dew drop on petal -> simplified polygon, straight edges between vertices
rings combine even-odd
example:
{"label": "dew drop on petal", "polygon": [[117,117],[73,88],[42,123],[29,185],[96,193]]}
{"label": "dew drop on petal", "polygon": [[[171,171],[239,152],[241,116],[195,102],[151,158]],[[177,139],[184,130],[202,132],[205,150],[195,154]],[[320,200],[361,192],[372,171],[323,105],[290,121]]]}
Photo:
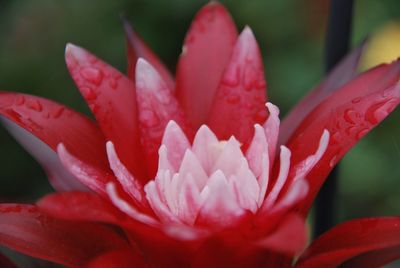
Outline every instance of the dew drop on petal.
{"label": "dew drop on petal", "polygon": [[84,67],[80,72],[83,78],[88,81],[96,85],[100,85],[103,79],[103,75],[104,76],[101,70],[91,67]]}
{"label": "dew drop on petal", "polygon": [[38,100],[30,100],[26,103],[26,107],[30,109],[35,111],[40,112],[44,109],[43,108],[41,104]]}
{"label": "dew drop on petal", "polygon": [[153,111],[149,110],[142,110],[140,114],[140,119],[141,123],[145,125],[147,127],[153,127],[159,124],[160,123],[160,119],[159,118]]}
{"label": "dew drop on petal", "polygon": [[64,107],[60,107],[58,108],[54,110],[53,110],[51,114],[54,119],[57,119],[58,118],[64,113],[65,109]]}
{"label": "dew drop on petal", "polygon": [[97,94],[96,93],[93,89],[89,87],[84,86],[80,88],[80,90],[85,99],[89,101],[94,100],[97,98]]}

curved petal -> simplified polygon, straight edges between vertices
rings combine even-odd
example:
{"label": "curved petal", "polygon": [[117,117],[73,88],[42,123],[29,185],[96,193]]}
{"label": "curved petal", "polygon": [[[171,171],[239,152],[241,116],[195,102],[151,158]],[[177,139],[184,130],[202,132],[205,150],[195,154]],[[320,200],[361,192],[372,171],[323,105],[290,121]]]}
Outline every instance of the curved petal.
{"label": "curved petal", "polygon": [[145,261],[142,256],[140,256],[136,251],[135,253],[133,248],[128,250],[111,251],[99,256],[89,262],[91,263],[84,267],[89,268],[148,268],[149,266]]}
{"label": "curved petal", "polygon": [[58,263],[68,266],[78,267],[82,267],[91,259],[98,255],[111,250],[124,248],[128,246],[126,241],[116,233],[108,228],[97,224],[83,223],[77,223],[55,219],[48,216],[38,211],[35,206],[14,204],[0,204],[0,244],[21,252],[28,255]]}
{"label": "curved petal", "polygon": [[[309,208],[324,180],[331,170],[336,164],[353,145],[386,117],[389,113],[395,109],[400,102],[400,85],[398,82],[400,75],[400,60],[391,64],[378,67],[360,76],[337,91],[313,110],[306,118],[298,128],[288,143],[288,147],[292,152],[292,168],[290,172],[289,178],[292,179],[296,176],[296,166],[314,152],[310,151],[318,147],[317,143],[321,134],[325,128],[330,134],[330,138],[328,146],[320,161],[316,164],[307,177],[310,187],[310,192],[298,208],[305,214]],[[376,79],[373,81],[369,81],[374,75]],[[365,85],[366,81],[372,82]],[[386,70],[382,74],[382,68]]]}
{"label": "curved petal", "polygon": [[167,84],[163,81],[161,76],[158,74],[156,69],[145,60],[141,58],[137,61],[136,70],[136,91],[138,103],[139,117],[139,123],[141,134],[141,140],[146,157],[148,169],[149,177],[154,178],[157,171],[158,154],[158,150],[161,144],[162,137],[166,126],[171,119],[180,125],[185,132],[188,133],[188,129],[186,125],[184,116],[181,108],[171,91],[167,88]]}
{"label": "curved petal", "polygon": [[17,266],[8,258],[4,255],[0,253],[0,267],[5,268],[17,268]]}
{"label": "curved petal", "polygon": [[178,63],[176,79],[176,93],[187,117],[189,123],[196,129],[205,122],[212,105],[213,99],[224,70],[230,58],[237,36],[237,32],[233,21],[226,9],[220,4],[215,2],[211,2],[201,9],[194,19],[185,40],[181,55]]}
{"label": "curved petal", "polygon": [[299,125],[310,112],[320,103],[338,89],[347,83],[357,75],[358,67],[361,56],[367,44],[364,42],[345,57],[327,76],[324,80],[313,89],[285,116],[280,129],[279,144],[285,144]]}
{"label": "curved petal", "polygon": [[0,119],[13,136],[32,154],[45,169],[49,176],[51,182],[56,189],[62,191],[76,189],[87,189],[62,167],[55,152],[58,144],[63,143],[80,159],[84,160],[99,168],[107,168],[108,166],[104,145],[105,143],[103,135],[96,125],[96,124],[84,116],[64,106],[42,98],[18,93],[0,92]]}
{"label": "curved petal", "polygon": [[169,71],[162,62],[145,43],[139,35],[134,31],[132,27],[127,20],[123,18],[123,23],[127,44],[127,50],[128,68],[127,73],[129,78],[133,81],[135,81],[135,74],[137,59],[142,58],[149,62],[155,68],[167,85],[168,89],[173,90],[175,89],[175,83],[173,77]]}
{"label": "curved petal", "polygon": [[303,254],[300,258],[296,266],[300,268],[325,267],[336,267],[344,265],[343,267],[378,267],[396,259],[400,257],[400,217],[394,217],[392,218],[372,218],[353,220],[339,225],[328,231],[317,238]]}
{"label": "curved petal", "polygon": [[113,142],[120,156],[122,161],[131,172],[143,181],[145,172],[143,165],[139,135],[135,88],[133,82],[118,71],[112,67],[101,61],[84,49],[68,43],[65,55],[67,65],[72,77],[88,104],[107,139]]}
{"label": "curved petal", "polygon": [[208,125],[220,139],[227,139],[233,135],[243,143],[247,142],[252,137],[254,123],[263,124],[268,116],[265,106],[266,100],[266,85],[261,55],[255,38],[250,28],[246,26],[237,40],[229,62],[222,76],[208,119]]}

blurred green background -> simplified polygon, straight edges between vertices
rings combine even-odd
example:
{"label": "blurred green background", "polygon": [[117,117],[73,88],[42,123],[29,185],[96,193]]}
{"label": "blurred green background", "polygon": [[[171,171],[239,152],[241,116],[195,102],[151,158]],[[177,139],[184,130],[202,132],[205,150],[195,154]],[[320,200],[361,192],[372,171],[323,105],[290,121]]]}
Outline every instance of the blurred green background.
{"label": "blurred green background", "polygon": [[[89,114],[88,110],[69,76],[64,63],[64,49],[67,42],[75,43],[88,49],[120,70],[126,70],[124,37],[119,16],[125,14],[137,30],[152,48],[173,70],[180,52],[183,38],[192,18],[198,9],[209,1],[171,0],[167,1],[141,0],[86,1],[78,0],[9,0],[0,2],[0,89],[23,92],[48,97]],[[221,2],[227,6],[240,29],[247,24],[254,30],[263,54],[270,100],[280,107],[283,115],[311,88],[323,77],[323,41],[329,0],[282,0],[278,1],[256,0],[229,0]],[[338,197],[340,221],[356,217],[400,214],[400,115],[398,110],[375,130],[364,138],[343,160],[340,169],[340,193]],[[52,191],[41,168],[4,130],[0,127],[0,200],[7,202],[33,202],[45,193]],[[400,2],[396,0],[358,0],[355,5],[353,40],[353,46],[390,21],[400,21]],[[393,42],[400,50],[400,42]]]}

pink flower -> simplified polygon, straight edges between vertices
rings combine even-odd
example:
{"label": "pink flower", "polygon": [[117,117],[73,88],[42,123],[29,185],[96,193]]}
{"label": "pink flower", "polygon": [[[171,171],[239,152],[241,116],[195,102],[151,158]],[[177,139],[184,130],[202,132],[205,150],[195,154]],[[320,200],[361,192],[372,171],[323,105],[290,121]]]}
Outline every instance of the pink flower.
{"label": "pink flower", "polygon": [[[46,196],[35,205],[0,204],[0,243],[24,253],[70,266],[95,267],[291,267],[294,257],[304,249],[307,234],[304,219],[316,194],[329,172],[354,143],[381,121],[400,103],[400,62],[379,66],[354,78],[361,49],[356,50],[292,111],[280,126],[279,109],[267,100],[263,66],[258,45],[250,28],[246,27],[239,35],[228,13],[219,3],[209,3],[197,14],[186,38],[178,64],[176,80],[126,23],[128,45],[128,78],[81,47],[69,44],[65,53],[68,69],[95,117],[96,122],[59,104],[34,96],[5,92],[0,92],[0,114],[5,126],[44,167],[57,193]],[[298,267],[334,267],[351,259],[358,265],[363,265],[373,258],[378,266],[398,256],[400,218],[356,221],[341,225],[315,242],[298,261]],[[366,230],[352,231],[358,225],[364,226]],[[357,240],[347,244],[349,236]],[[119,227],[119,231],[103,223]]]}

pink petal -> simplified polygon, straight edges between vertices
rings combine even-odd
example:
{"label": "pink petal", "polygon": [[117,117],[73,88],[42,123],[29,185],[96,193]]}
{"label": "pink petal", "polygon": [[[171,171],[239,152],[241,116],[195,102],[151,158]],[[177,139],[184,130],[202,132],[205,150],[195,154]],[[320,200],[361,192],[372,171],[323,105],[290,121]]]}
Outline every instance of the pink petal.
{"label": "pink petal", "polygon": [[59,220],[48,216],[38,211],[36,206],[11,204],[0,204],[0,244],[34,257],[47,260],[68,266],[77,267],[82,267],[91,259],[100,254],[110,250],[124,248],[128,246],[125,240],[112,230],[99,224],[81,223]]}
{"label": "pink petal", "polygon": [[163,81],[165,81],[167,88],[174,91],[175,86],[174,79],[169,71],[162,62],[145,43],[139,35],[133,29],[127,20],[124,19],[123,22],[127,44],[127,48],[128,68],[127,72],[129,77],[132,81],[135,81],[135,75],[136,65],[139,58],[143,58],[153,66],[161,76]]}
{"label": "pink petal", "polygon": [[195,155],[200,162],[203,168],[208,175],[211,175],[213,166],[220,153],[220,143],[215,135],[206,125],[202,125],[197,132],[193,141],[192,150]]}
{"label": "pink petal", "polygon": [[240,165],[243,158],[245,158],[240,147],[240,143],[233,137],[232,137],[224,144],[219,145],[224,147],[223,148],[219,156],[214,163],[212,170],[213,173],[217,170],[221,170],[227,178],[228,177],[236,173],[237,170]]}
{"label": "pink petal", "polygon": [[[394,217],[392,218],[370,218],[353,220],[339,225],[328,231],[316,239],[300,258],[296,267],[312,268],[313,267],[338,267],[344,264],[344,267],[378,267],[386,264],[400,257],[399,249],[400,249],[400,217]],[[356,266],[348,266],[352,264]]]}
{"label": "pink petal", "polygon": [[217,228],[226,226],[230,226],[240,218],[244,213],[244,211],[237,202],[233,189],[230,188],[223,172],[218,170],[210,177],[206,185],[201,193],[201,197],[203,201],[199,213],[197,221],[200,225],[205,225],[211,228]]}
{"label": "pink petal", "polygon": [[[292,152],[292,166],[295,167],[317,148],[319,137],[325,128],[331,135],[329,144],[323,157],[311,171],[307,177],[310,187],[310,193],[303,203],[299,205],[299,209],[305,214],[324,180],[331,170],[336,164],[353,145],[395,109],[400,102],[400,86],[397,82],[400,76],[400,60],[391,64],[378,67],[365,73],[343,87],[315,108],[301,124],[289,142],[288,146]],[[292,169],[289,176],[292,180],[295,174],[295,169]]]}
{"label": "pink petal", "polygon": [[206,183],[208,179],[208,177],[204,170],[199,161],[192,151],[188,149],[186,151],[181,164],[180,168],[178,172],[182,179],[185,180],[184,178],[190,174],[194,179],[198,189],[202,189]]}
{"label": "pink petal", "polygon": [[194,19],[187,35],[178,64],[176,82],[177,89],[176,93],[187,117],[189,122],[196,129],[205,122],[212,105],[213,99],[224,70],[230,58],[237,36],[237,32],[234,24],[229,14],[223,6],[215,2],[211,2],[200,10]]}
{"label": "pink petal", "polygon": [[269,102],[265,104],[269,112],[269,116],[267,120],[263,126],[264,128],[268,143],[268,150],[270,162],[270,166],[272,167],[274,163],[276,151],[276,148],[278,140],[278,136],[280,132],[280,128],[279,111],[278,107]]}
{"label": "pink petal", "polygon": [[185,134],[179,126],[174,121],[170,121],[166,127],[162,141],[162,144],[167,148],[168,158],[170,163],[176,172],[178,170],[182,161],[185,151],[190,148],[190,144]]}
{"label": "pink petal", "polygon": [[100,169],[87,163],[76,157],[76,156],[69,152],[63,144],[60,144],[57,149],[58,155],[61,162],[66,169],[78,179],[81,183],[85,185],[92,190],[97,193],[103,195],[105,194],[105,185],[109,182],[115,180],[114,176],[110,175],[109,171]]}
{"label": "pink petal", "polygon": [[287,114],[282,123],[279,140],[279,144],[285,144],[302,121],[316,106],[337,90],[354,78],[357,74],[359,61],[366,44],[364,43],[351,52],[334,68],[322,82],[313,89]]}
{"label": "pink petal", "polygon": [[144,179],[145,170],[143,166],[143,162],[139,137],[136,101],[136,96],[133,82],[112,67],[98,59],[87,51],[75,45],[67,44],[65,58],[71,75],[96,118],[106,138],[114,143],[123,163],[140,180]]}
{"label": "pink petal", "polygon": [[208,125],[220,139],[227,139],[232,135],[245,144],[251,138],[253,130],[253,125],[257,123],[263,124],[267,118],[268,114],[265,108],[266,96],[266,86],[261,55],[255,38],[250,28],[246,27],[240,35],[236,43],[230,60],[224,72],[213,102],[212,108],[208,120]]}
{"label": "pink petal", "polygon": [[289,256],[292,256],[299,253],[303,249],[307,241],[307,230],[305,220],[301,217],[295,214],[288,214],[281,222],[278,227],[272,234],[261,240],[256,242],[259,246],[269,249],[273,251],[279,252]]}
{"label": "pink petal", "polygon": [[195,179],[191,174],[187,174],[184,178],[182,183],[181,190],[178,194],[178,205],[180,209],[179,218],[185,223],[189,225],[193,225],[196,219],[201,203],[200,192]]}
{"label": "pink petal", "polygon": [[93,122],[84,116],[66,107],[46,99],[23,94],[14,93],[0,92],[0,115],[8,128],[23,146],[43,165],[50,177],[52,183],[57,190],[86,189],[61,167],[56,156],[51,150],[55,151],[58,144],[62,142],[66,144],[70,150],[80,158],[97,167],[102,168],[107,168],[107,162],[104,147],[104,138],[101,132]]}
{"label": "pink petal", "polygon": [[128,250],[117,250],[108,252],[97,257],[90,261],[90,263],[84,268],[148,268],[149,266],[143,258],[138,252],[134,252],[134,249],[130,249]]}
{"label": "pink petal", "polygon": [[140,182],[130,173],[119,159],[114,147],[113,143],[109,141],[107,144],[107,152],[110,164],[110,166],[114,173],[116,177],[122,186],[125,192],[139,204],[146,204],[144,195],[143,188]]}
{"label": "pink petal", "polygon": [[286,183],[291,161],[291,151],[287,148],[285,146],[281,146],[280,163],[279,167],[280,166],[278,178],[276,179],[275,183],[272,188],[268,193],[266,198],[262,206],[262,210],[265,210],[270,208],[275,202],[283,187]]}
{"label": "pink petal", "polygon": [[156,220],[149,216],[139,211],[133,206],[131,205],[118,194],[116,186],[112,183],[108,183],[106,187],[107,194],[111,201],[118,209],[126,214],[135,220],[151,226],[156,226],[159,224]]}
{"label": "pink petal", "polygon": [[154,177],[157,169],[158,155],[158,151],[166,125],[170,120],[174,120],[179,125],[188,133],[183,113],[177,101],[170,90],[157,72],[155,68],[148,63],[144,59],[140,58],[137,63],[136,68],[136,93],[138,102],[139,118],[139,122],[141,133],[141,141],[146,157],[148,168],[149,177]]}

